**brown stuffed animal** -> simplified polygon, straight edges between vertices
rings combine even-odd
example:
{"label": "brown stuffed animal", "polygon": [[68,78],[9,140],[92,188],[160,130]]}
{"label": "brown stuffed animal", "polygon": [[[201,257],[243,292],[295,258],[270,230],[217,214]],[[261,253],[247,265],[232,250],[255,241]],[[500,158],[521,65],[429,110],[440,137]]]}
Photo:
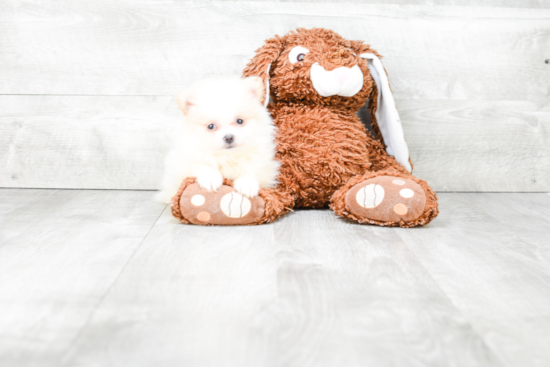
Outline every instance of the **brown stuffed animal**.
{"label": "brown stuffed animal", "polygon": [[[277,36],[266,41],[244,70],[243,76],[260,76],[265,82],[267,90],[265,104],[271,98],[268,108],[278,129],[277,140],[277,158],[282,164],[277,188],[261,190],[258,198],[248,199],[235,192],[227,180],[218,192],[208,192],[197,185],[194,178],[185,179],[173,200],[172,213],[184,223],[233,225],[240,224],[259,224],[271,222],[293,208],[323,208],[328,206],[338,215],[353,221],[384,226],[412,227],[427,224],[438,215],[437,196],[426,182],[411,175],[412,166],[386,73],[375,51],[361,41],[350,41],[327,29],[299,29],[281,37]],[[368,99],[373,130],[372,136],[366,129],[356,114]],[[201,195],[200,205],[194,205],[192,198]]]}

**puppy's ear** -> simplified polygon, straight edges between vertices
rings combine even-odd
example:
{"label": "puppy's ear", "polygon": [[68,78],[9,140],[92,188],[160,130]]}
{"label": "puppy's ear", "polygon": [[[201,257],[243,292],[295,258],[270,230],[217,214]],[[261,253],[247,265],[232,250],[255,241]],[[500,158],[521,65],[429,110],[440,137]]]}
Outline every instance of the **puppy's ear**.
{"label": "puppy's ear", "polygon": [[193,90],[187,90],[178,94],[176,98],[179,106],[185,116],[187,116],[191,107],[195,105],[195,101],[194,100],[195,96]]}
{"label": "puppy's ear", "polygon": [[259,76],[252,76],[244,78],[245,84],[248,90],[253,97],[254,99],[258,101],[258,103],[262,103],[263,102],[264,94],[264,84],[262,80]]}
{"label": "puppy's ear", "polygon": [[260,77],[264,84],[265,92],[262,91],[262,96],[261,101],[264,105],[268,105],[270,92],[269,85],[269,81],[271,64],[277,59],[284,46],[284,39],[278,36],[272,38],[267,40],[262,47],[256,50],[256,55],[252,58],[243,71],[243,77],[255,76]]}

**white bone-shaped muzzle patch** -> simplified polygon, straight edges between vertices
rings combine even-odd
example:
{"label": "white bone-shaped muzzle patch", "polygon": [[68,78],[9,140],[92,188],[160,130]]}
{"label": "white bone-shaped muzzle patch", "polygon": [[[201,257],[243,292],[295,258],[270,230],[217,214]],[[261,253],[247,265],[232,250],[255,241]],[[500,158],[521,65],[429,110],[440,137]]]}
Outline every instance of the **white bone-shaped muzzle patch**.
{"label": "white bone-shaped muzzle patch", "polygon": [[318,94],[324,97],[327,97],[336,95],[346,97],[350,97],[355,95],[362,89],[363,83],[363,74],[360,68],[356,65],[351,68],[345,67],[341,67],[328,71],[323,68],[317,61],[312,66],[310,70],[310,77],[314,88]]}

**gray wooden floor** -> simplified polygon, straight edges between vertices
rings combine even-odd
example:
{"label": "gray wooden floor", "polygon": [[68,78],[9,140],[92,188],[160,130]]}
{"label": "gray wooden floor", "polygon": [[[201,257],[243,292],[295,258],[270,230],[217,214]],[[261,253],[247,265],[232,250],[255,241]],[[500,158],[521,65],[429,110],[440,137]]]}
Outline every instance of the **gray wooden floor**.
{"label": "gray wooden floor", "polygon": [[549,366],[550,358],[550,194],[441,193],[441,214],[429,227],[412,229],[381,228],[347,223],[325,210],[297,211],[271,225],[232,228],[185,226],[172,219],[168,208],[153,201],[154,191],[113,191],[1,189],[0,200],[0,366],[339,366]]}

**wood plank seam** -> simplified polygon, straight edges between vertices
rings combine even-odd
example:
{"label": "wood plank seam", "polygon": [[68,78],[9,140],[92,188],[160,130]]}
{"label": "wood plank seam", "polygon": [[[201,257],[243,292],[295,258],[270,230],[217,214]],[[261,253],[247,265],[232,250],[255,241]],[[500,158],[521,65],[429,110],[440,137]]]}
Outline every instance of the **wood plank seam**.
{"label": "wood plank seam", "polygon": [[100,299],[91,311],[85,322],[78,332],[78,333],[69,344],[69,346],[59,362],[62,362],[70,352],[71,348],[79,339],[86,328],[89,324],[92,319],[95,312],[101,305],[116,283],[119,278],[123,273],[126,268],[147,238],[157,223],[168,206],[168,204],[162,208],[159,215],[150,228],[146,234],[121,268],[120,271],[101,297]]}

